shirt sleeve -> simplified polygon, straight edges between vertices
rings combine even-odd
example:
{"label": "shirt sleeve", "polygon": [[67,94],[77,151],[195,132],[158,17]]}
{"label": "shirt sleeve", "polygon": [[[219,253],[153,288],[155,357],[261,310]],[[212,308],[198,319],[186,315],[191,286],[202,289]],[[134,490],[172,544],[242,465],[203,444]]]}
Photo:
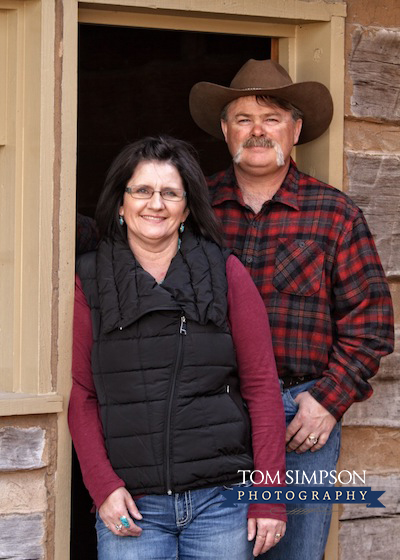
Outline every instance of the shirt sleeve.
{"label": "shirt sleeve", "polygon": [[[251,421],[254,468],[262,472],[265,480],[259,483],[263,486],[284,486],[285,476],[285,419],[279,383],[273,351],[269,324],[266,310],[260,295],[248,272],[235,256],[230,255],[227,261],[228,301],[228,316],[236,351],[241,393],[248,407]],[[286,509],[284,504],[250,504],[248,517],[262,517],[286,520]]]}
{"label": "shirt sleeve", "polygon": [[84,483],[98,509],[108,496],[116,489],[125,485],[123,481],[118,477],[112,467],[107,455],[99,412],[98,403],[91,368],[92,331],[91,314],[78,277],[76,278],[73,331],[72,383],[68,414],[68,422],[75,449],[78,457]]}
{"label": "shirt sleeve", "polygon": [[353,402],[366,400],[373,392],[368,380],[377,373],[381,357],[393,351],[394,338],[393,313],[390,292],[371,233],[361,211],[353,222],[351,229],[344,233],[337,252],[333,273],[333,308],[332,315],[335,325],[335,337],[331,351],[328,367],[323,376],[310,390],[310,394],[332,414],[338,421]]}

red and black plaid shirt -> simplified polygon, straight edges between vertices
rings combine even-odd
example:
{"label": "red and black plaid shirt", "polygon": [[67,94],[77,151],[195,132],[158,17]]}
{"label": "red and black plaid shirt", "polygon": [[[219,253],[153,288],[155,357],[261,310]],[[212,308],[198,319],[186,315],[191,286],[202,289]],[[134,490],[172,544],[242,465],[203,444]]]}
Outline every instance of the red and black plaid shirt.
{"label": "red and black plaid shirt", "polygon": [[373,391],[368,381],[378,370],[380,358],[393,350],[393,315],[390,293],[374,242],[361,210],[347,196],[336,189],[298,171],[292,161],[285,181],[272,199],[264,204],[257,215],[245,204],[232,167],[209,178],[212,205],[223,226],[226,243],[241,260],[250,273],[264,300],[269,316],[278,371],[281,377],[311,375],[320,378],[309,392],[338,420],[353,402],[367,399]]}

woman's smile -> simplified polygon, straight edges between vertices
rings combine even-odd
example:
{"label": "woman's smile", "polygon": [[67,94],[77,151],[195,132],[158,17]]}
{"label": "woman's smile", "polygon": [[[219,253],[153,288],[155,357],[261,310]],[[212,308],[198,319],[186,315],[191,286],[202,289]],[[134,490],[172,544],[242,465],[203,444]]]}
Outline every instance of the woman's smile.
{"label": "woman's smile", "polygon": [[141,217],[146,220],[162,222],[161,221],[167,219],[162,216],[146,215],[142,215]]}

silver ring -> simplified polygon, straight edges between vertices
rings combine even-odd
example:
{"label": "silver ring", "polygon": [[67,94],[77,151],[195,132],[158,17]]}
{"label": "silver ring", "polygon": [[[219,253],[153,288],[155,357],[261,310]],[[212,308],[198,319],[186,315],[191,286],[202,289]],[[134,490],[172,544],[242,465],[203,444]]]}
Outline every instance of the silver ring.
{"label": "silver ring", "polygon": [[122,524],[115,524],[115,527],[117,531],[121,531],[123,526]]}
{"label": "silver ring", "polygon": [[313,434],[310,434],[307,439],[313,444],[311,445],[315,445],[318,441],[318,437]]}

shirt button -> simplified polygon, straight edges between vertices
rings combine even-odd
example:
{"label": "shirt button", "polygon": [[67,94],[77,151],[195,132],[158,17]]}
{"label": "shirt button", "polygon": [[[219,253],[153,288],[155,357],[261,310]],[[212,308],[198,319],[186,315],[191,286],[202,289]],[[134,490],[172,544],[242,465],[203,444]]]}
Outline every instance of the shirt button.
{"label": "shirt button", "polygon": [[305,242],[303,241],[299,241],[298,244],[299,247],[303,247],[305,246]]}
{"label": "shirt button", "polygon": [[247,256],[246,258],[246,262],[250,264],[251,263],[253,262],[253,258],[251,256]]}

